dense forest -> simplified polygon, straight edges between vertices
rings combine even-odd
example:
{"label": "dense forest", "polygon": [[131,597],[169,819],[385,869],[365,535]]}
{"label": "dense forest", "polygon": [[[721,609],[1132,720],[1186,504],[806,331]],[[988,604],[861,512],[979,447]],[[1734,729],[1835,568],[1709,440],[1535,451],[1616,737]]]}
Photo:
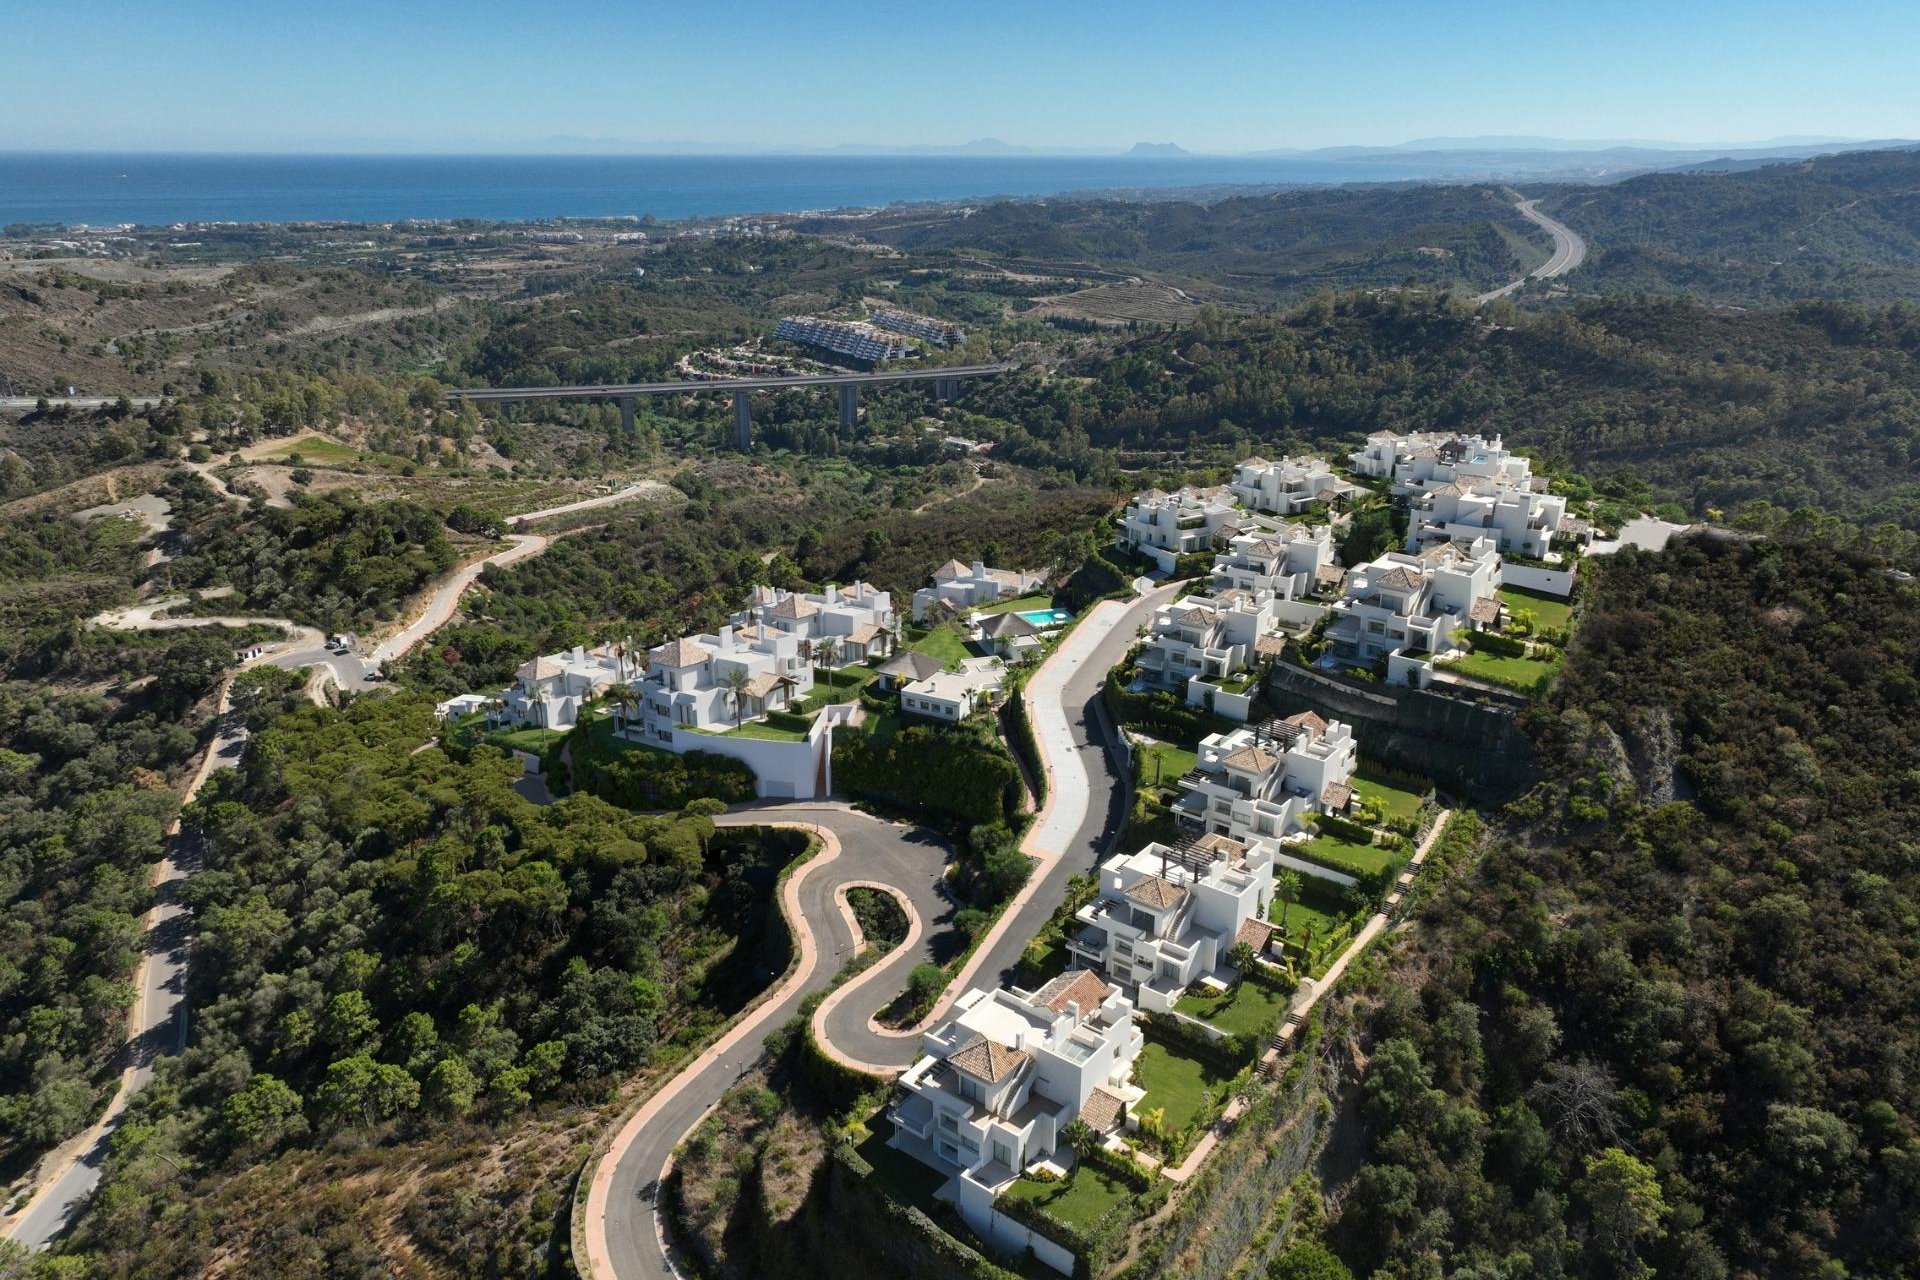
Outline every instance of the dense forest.
{"label": "dense forest", "polygon": [[1546,778],[1518,803],[1474,874],[1457,876],[1427,908],[1413,944],[1363,993],[1365,1162],[1345,1186],[1330,1238],[1356,1275],[1663,1277],[1909,1275],[1920,1252],[1920,1017],[1920,883],[1911,834],[1920,818],[1920,746],[1912,731],[1920,690],[1920,591],[1876,562],[1819,548],[1692,538],[1659,555],[1625,553],[1597,577],[1561,681],[1532,719]]}
{"label": "dense forest", "polygon": [[1590,240],[1591,256],[1565,283],[1580,293],[1628,291],[1683,294],[1711,301],[1763,306],[1814,298],[1880,303],[1920,298],[1920,150],[1902,149],[1851,153],[1731,172],[1683,172],[1643,175],[1613,185],[1558,188],[1541,206]]}
{"label": "dense forest", "polygon": [[[583,795],[538,808],[513,791],[518,766],[492,747],[463,760],[419,745],[432,733],[431,701],[398,695],[356,702],[344,712],[268,703],[242,767],[217,774],[190,814],[206,835],[205,867],[187,886],[205,962],[193,968],[196,1041],[184,1057],[167,1061],[116,1145],[105,1187],[71,1247],[113,1275],[158,1277],[197,1273],[217,1249],[246,1248],[257,1274],[374,1275],[378,1258],[360,1238],[321,1267],[295,1225],[332,1212],[325,1196],[302,1193],[315,1153],[397,1142],[384,1163],[418,1162],[424,1180],[404,1194],[411,1237],[456,1274],[522,1274],[552,1223],[542,1196],[573,1152],[564,1138],[486,1157],[493,1124],[556,1100],[594,1102],[678,1037],[699,1035],[747,999],[785,960],[786,935],[769,908],[772,881],[799,843],[716,832],[705,816],[639,817]],[[264,1184],[280,1185],[277,1220],[259,1221],[248,1202]],[[427,1175],[453,1150],[479,1144],[453,1182]]]}

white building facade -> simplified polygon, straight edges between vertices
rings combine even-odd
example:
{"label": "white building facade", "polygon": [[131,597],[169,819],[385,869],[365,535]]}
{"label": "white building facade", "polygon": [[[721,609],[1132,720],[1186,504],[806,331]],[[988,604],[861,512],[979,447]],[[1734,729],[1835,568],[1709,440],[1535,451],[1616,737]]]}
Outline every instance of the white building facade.
{"label": "white building facade", "polygon": [[915,622],[925,621],[930,609],[943,606],[956,613],[1037,592],[1044,586],[1045,579],[1042,573],[990,568],[977,559],[968,565],[951,559],[933,573],[931,586],[916,590],[912,600],[912,617]]}

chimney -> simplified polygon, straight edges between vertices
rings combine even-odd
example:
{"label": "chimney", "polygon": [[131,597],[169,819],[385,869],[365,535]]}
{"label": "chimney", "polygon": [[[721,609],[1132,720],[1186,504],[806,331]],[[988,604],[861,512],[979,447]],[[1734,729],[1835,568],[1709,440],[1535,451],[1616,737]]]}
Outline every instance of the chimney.
{"label": "chimney", "polygon": [[839,597],[837,584],[829,583],[825,589],[825,597],[826,603],[831,604],[838,603]]}
{"label": "chimney", "polygon": [[985,576],[986,569],[983,561],[977,559],[971,562],[970,568],[972,575],[976,578]]}
{"label": "chimney", "polygon": [[1067,1004],[1067,1012],[1076,1024],[1081,1020],[1081,1008],[1078,1000],[1070,1000]]}
{"label": "chimney", "polygon": [[1027,1037],[1027,1029],[1023,1027],[1016,1030],[1014,1040],[1013,1047],[1015,1051],[1024,1051]]}
{"label": "chimney", "polygon": [[575,645],[572,651],[572,659],[577,665],[585,662],[585,652],[583,646]]}
{"label": "chimney", "polygon": [[732,648],[734,643],[734,628],[730,623],[719,628],[718,637],[722,648]]}

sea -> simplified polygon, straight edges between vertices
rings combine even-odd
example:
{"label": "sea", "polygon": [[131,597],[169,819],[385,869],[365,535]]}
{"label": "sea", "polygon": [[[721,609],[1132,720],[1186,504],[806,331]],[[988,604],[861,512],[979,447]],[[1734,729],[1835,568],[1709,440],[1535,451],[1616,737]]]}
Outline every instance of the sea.
{"label": "sea", "polygon": [[179,222],[379,221],[460,218],[513,221],[568,217],[652,216],[664,219],[881,206],[895,203],[1040,196],[1091,191],[1140,193],[1177,188],[1266,187],[1445,178],[1433,160],[1384,158],[1365,163],[1293,157],[905,156],[431,156],[49,153],[0,152],[0,224],[164,225]]}

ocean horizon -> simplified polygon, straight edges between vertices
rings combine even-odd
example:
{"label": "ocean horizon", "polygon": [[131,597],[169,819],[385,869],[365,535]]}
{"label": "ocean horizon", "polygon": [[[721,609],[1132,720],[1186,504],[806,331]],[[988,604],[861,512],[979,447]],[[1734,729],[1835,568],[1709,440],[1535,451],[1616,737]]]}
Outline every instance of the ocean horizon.
{"label": "ocean horizon", "polygon": [[1263,187],[1433,180],[1449,176],[1431,160],[1373,160],[1365,165],[1284,157],[669,155],[602,156],[318,155],[0,152],[0,223],[166,226],[178,222],[390,221],[404,219],[534,220],[561,217],[653,217],[664,220],[1102,191],[1234,186]]}

